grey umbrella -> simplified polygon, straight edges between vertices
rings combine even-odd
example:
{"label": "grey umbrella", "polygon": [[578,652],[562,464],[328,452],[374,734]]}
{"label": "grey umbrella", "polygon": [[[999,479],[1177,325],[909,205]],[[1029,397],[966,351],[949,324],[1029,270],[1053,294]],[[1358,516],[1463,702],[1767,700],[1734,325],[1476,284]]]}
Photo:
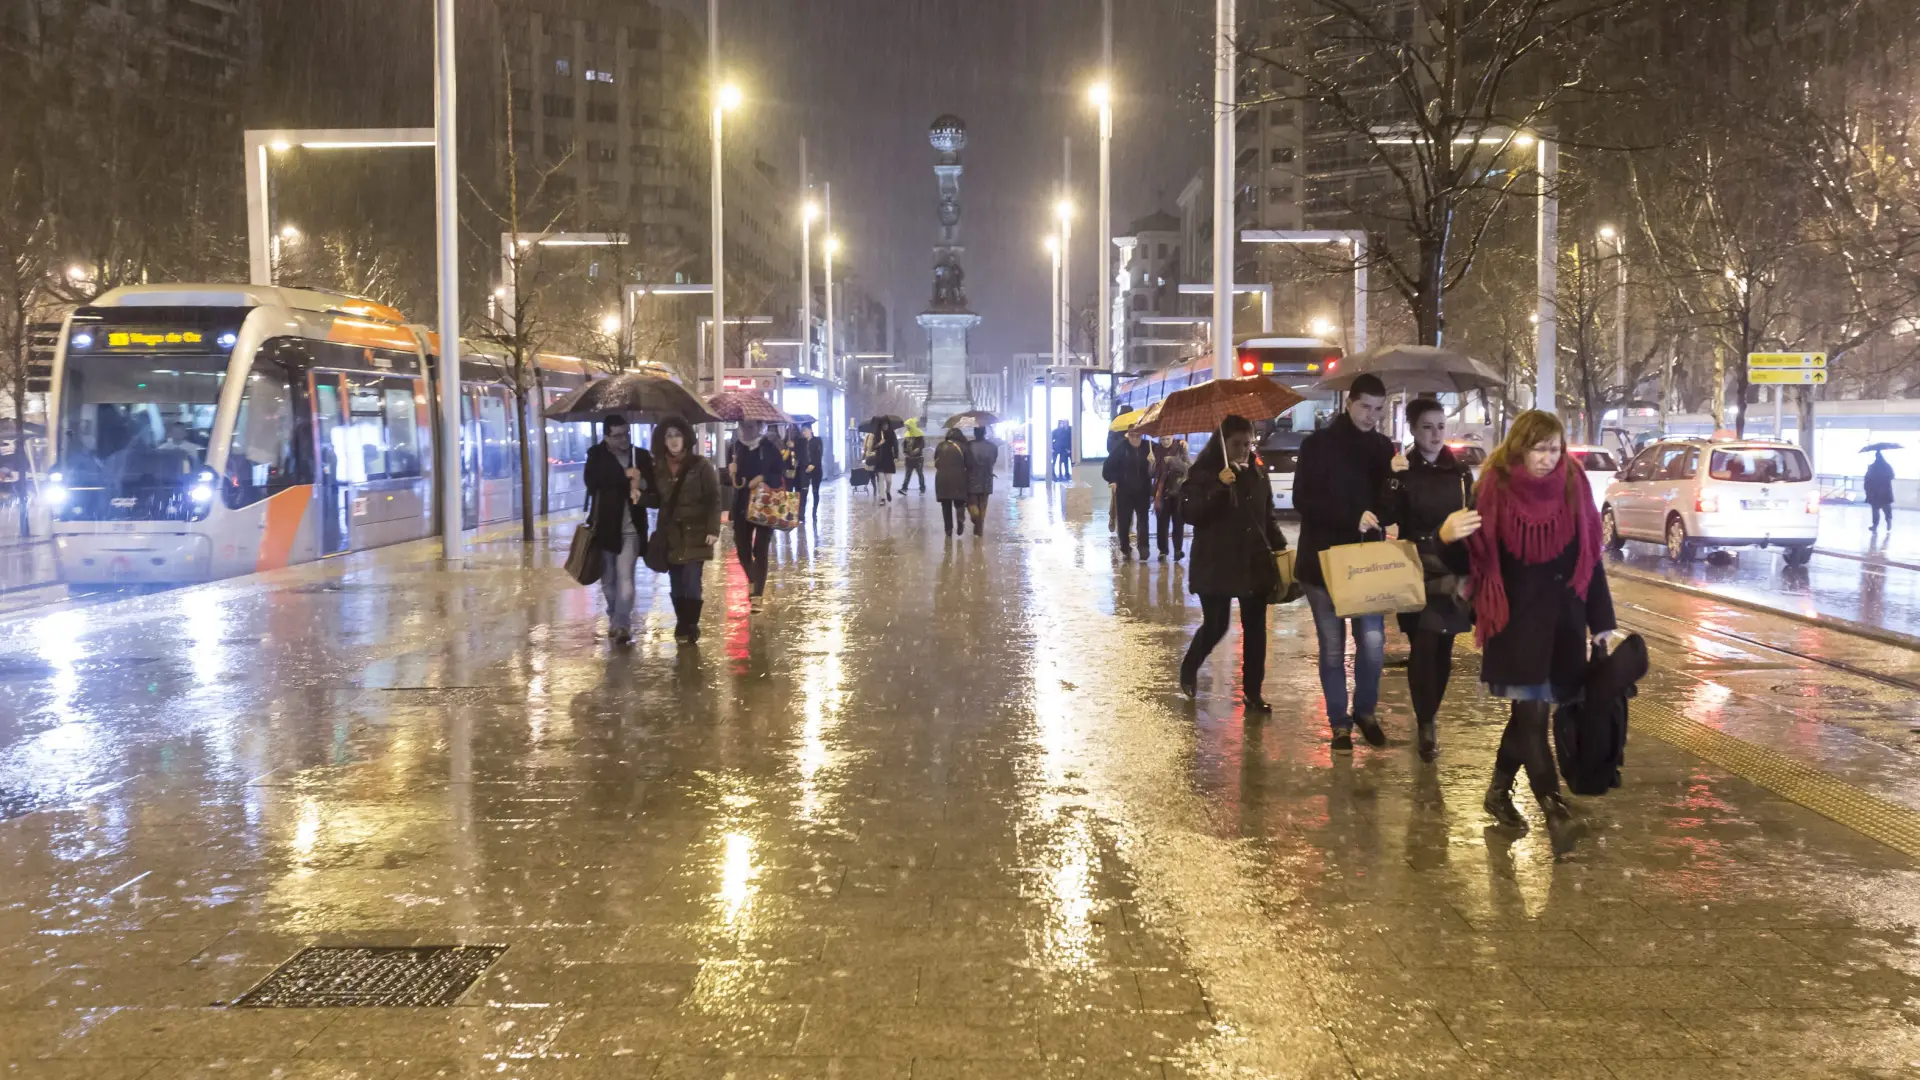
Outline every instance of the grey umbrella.
{"label": "grey umbrella", "polygon": [[1316,383],[1318,390],[1347,391],[1358,376],[1370,373],[1380,378],[1389,392],[1428,393],[1457,393],[1504,388],[1505,379],[1485,363],[1446,349],[1411,345],[1387,345],[1339,362],[1337,371]]}
{"label": "grey umbrella", "polygon": [[553,403],[545,412],[546,418],[576,421],[595,419],[603,415],[618,413],[645,423],[656,423],[670,416],[679,416],[694,424],[721,422],[699,399],[670,377],[654,372],[628,371],[590,382]]}

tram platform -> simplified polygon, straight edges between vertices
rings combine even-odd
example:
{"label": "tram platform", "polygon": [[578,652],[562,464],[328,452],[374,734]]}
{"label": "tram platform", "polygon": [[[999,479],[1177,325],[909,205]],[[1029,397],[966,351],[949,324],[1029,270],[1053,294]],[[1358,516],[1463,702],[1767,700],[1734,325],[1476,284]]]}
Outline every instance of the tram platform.
{"label": "tram platform", "polygon": [[[550,523],[535,546],[490,533],[453,567],[427,542],[96,606],[52,605],[0,623],[0,1076],[122,1080],[209,1077],[847,1078],[1528,1076],[1534,1078],[1879,1077],[1920,1069],[1920,739],[1920,657],[1898,647],[1627,581],[1615,591],[1653,650],[1621,791],[1576,802],[1581,828],[1563,837],[1494,831],[1479,806],[1503,718],[1461,658],[1434,766],[1416,759],[1397,634],[1383,686],[1389,747],[1330,754],[1304,607],[1274,614],[1265,722],[1249,722],[1236,707],[1237,633],[1203,672],[1197,704],[1176,694],[1173,667],[1199,617],[1180,563],[1116,559],[1101,487],[995,496],[985,537],[944,538],[937,503],[915,493],[883,507],[836,487],[815,526],[779,540],[767,612],[751,616],[732,560],[710,566],[704,642],[676,649],[666,595],[642,574],[645,629],[630,650],[608,642],[598,596],[559,571],[571,523]],[[324,967],[303,982],[282,966],[297,959]]]}

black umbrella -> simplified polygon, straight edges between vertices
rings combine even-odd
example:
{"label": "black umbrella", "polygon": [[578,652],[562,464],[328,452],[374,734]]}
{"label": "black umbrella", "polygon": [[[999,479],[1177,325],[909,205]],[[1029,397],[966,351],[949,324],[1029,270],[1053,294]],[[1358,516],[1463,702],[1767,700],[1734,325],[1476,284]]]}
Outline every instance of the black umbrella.
{"label": "black umbrella", "polygon": [[897,415],[883,415],[874,417],[861,427],[861,431],[877,435],[882,435],[888,430],[905,428],[905,420]]}
{"label": "black umbrella", "polygon": [[545,411],[546,418],[573,421],[593,420],[607,414],[623,414],[645,423],[656,423],[670,416],[679,416],[694,424],[719,422],[720,418],[712,414],[700,400],[669,376],[651,372],[623,372],[586,384],[557,401]]}
{"label": "black umbrella", "polygon": [[1872,452],[1876,453],[1889,450],[1899,450],[1904,449],[1903,445],[1890,442],[1878,442],[1868,445],[1862,449],[1861,453],[1867,453]]}
{"label": "black umbrella", "polygon": [[792,414],[791,419],[794,424],[799,425],[811,425],[817,423],[817,418],[809,414]]}

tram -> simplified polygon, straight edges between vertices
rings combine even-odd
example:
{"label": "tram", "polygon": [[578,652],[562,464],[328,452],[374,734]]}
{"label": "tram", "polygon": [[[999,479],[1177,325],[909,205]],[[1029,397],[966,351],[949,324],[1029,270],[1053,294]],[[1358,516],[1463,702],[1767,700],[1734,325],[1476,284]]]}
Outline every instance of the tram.
{"label": "tram", "polygon": [[[438,340],[391,307],[363,299],[294,288],[221,285],[165,285],[116,288],[66,318],[55,350],[49,406],[52,467],[44,493],[60,579],[75,585],[169,584],[213,580],[434,535],[439,391],[432,372]],[[520,435],[511,390],[499,382],[500,357],[479,346],[463,361],[461,393],[463,526],[477,528],[519,514]],[[585,502],[579,474],[592,438],[591,424],[545,423],[534,460],[544,463],[547,510],[575,509]],[[587,372],[578,360],[539,358],[548,402],[584,382]],[[541,415],[545,402],[529,402],[531,416]]]}
{"label": "tram", "polygon": [[[1265,375],[1308,395],[1310,401],[1302,409],[1312,406],[1312,385],[1322,378],[1336,373],[1345,352],[1338,346],[1313,338],[1254,336],[1241,339],[1236,348],[1236,372],[1241,376]],[[1115,395],[1115,413],[1148,408],[1174,391],[1204,384],[1215,378],[1213,355],[1205,355],[1123,381]]]}

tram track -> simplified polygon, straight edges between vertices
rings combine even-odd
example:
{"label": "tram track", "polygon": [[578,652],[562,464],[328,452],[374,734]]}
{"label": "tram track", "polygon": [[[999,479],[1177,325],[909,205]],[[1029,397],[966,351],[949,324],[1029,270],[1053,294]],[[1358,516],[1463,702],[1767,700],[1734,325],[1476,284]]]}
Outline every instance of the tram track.
{"label": "tram track", "polygon": [[[1633,603],[1616,600],[1616,610],[1634,613],[1624,621],[1644,636],[1685,649],[1689,644],[1681,634],[1659,631],[1648,626],[1644,619],[1652,619],[1681,624],[1687,628],[1688,633],[1710,635],[1745,647],[1779,655],[1800,663],[1822,667],[1913,693],[1920,693],[1920,682],[1895,675],[1875,671],[1842,661],[1770,643],[1757,638],[1718,626],[1667,614]],[[1828,629],[1832,633],[1846,633],[1838,629]]]}

